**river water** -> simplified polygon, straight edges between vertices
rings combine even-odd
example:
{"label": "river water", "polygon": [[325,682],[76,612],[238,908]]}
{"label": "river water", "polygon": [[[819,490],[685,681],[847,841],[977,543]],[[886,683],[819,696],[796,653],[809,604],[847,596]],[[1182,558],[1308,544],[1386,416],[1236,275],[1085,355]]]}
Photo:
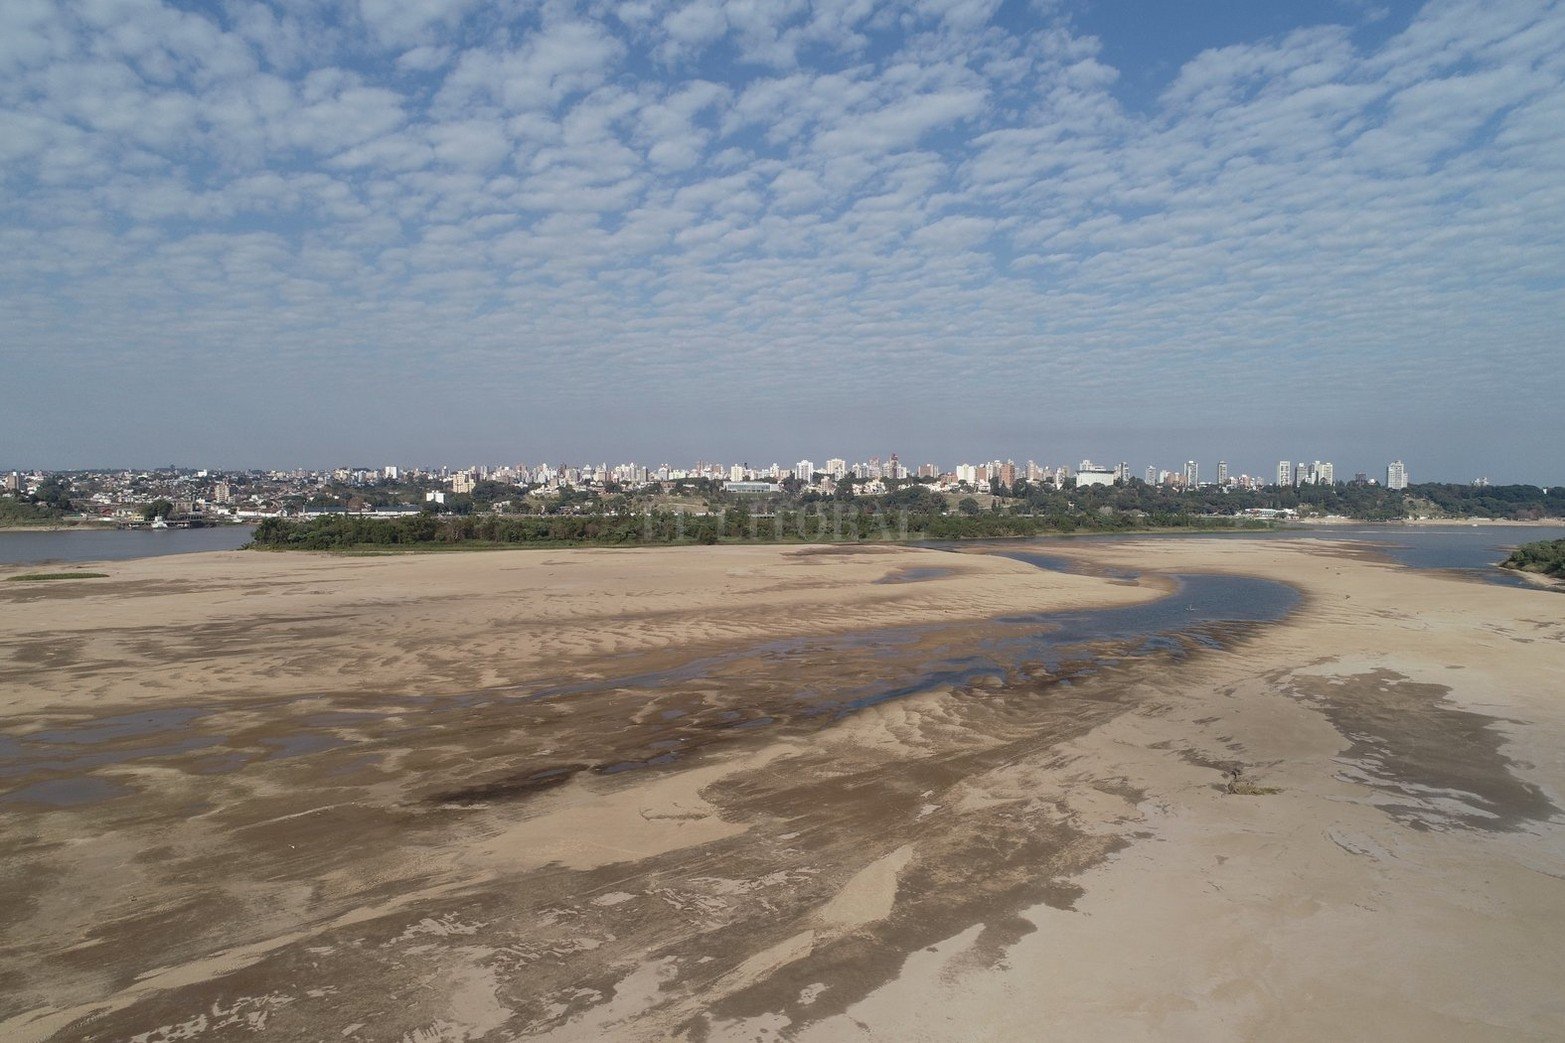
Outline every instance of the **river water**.
{"label": "river water", "polygon": [[[1115,534],[1050,537],[1005,544],[1009,547],[1036,549],[1046,555],[1048,547],[1057,540],[1120,541],[1145,538],[1168,539],[1207,538],[1236,539],[1308,539],[1357,542],[1397,563],[1418,569],[1435,569],[1459,572],[1476,579],[1512,586],[1532,587],[1528,581],[1495,566],[1516,546],[1524,543],[1565,538],[1565,526],[1490,525],[1406,525],[1388,524],[1327,526],[1223,533],[1175,533],[1131,536]],[[1041,559],[1033,563],[1051,567]]]}
{"label": "river water", "polygon": [[150,530],[77,529],[53,531],[0,531],[0,565],[28,565],[45,563],[122,560],[185,553],[236,549],[249,541],[254,530],[249,525],[227,525],[211,528]]}
{"label": "river water", "polygon": [[[1163,599],[1120,607],[1030,614],[997,619],[977,640],[952,644],[932,640],[942,628],[926,626],[868,630],[859,634],[777,640],[704,657],[657,672],[492,691],[387,698],[419,707],[417,729],[485,709],[521,708],[545,699],[634,690],[643,698],[684,688],[694,681],[728,683],[731,678],[804,676],[804,667],[823,656],[874,665],[837,685],[802,685],[765,706],[744,706],[717,716],[716,727],[743,730],[786,720],[833,719],[873,705],[925,692],[1037,675],[1040,669],[1067,688],[1109,666],[1150,657],[1181,657],[1206,648],[1221,648],[1254,629],[1283,621],[1302,599],[1293,587],[1260,578],[1212,574],[1170,575],[1175,589]],[[96,771],[116,765],[224,749],[232,738],[206,722],[218,707],[195,705],[96,718],[0,736],[0,805],[69,806],[128,796],[124,786],[107,791]],[[1359,540],[1411,567],[1464,570],[1502,583],[1511,577],[1492,566],[1514,543],[1565,536],[1565,527],[1362,527],[1227,535],[1222,538],[1314,538]],[[0,561],[94,560],[234,548],[249,536],[247,528],[143,532],[0,533]],[[304,717],[297,733],[272,738],[266,751],[234,752],[239,764],[253,758],[306,755],[343,744],[333,720]],[[1050,552],[1059,539],[1039,539],[998,544],[995,551],[1045,569],[1074,569]],[[669,762],[681,755],[651,735],[645,756],[591,767],[609,773]],[[898,577],[914,583],[937,579],[944,569]]]}

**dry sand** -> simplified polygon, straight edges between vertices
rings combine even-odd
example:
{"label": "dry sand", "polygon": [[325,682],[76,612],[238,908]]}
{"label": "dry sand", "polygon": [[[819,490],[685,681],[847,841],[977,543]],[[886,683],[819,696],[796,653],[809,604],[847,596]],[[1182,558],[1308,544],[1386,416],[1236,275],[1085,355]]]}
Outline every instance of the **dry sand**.
{"label": "dry sand", "polygon": [[[1565,597],[1390,566],[1352,545],[1309,540],[1154,539],[1050,546],[1087,564],[1142,572],[1140,582],[1041,571],[997,556],[885,548],[813,553],[784,548],[481,554],[362,560],[224,553],[111,564],[112,579],[0,591],[1,809],[0,1038],[11,1039],[908,1039],[1560,1038],[1565,1032],[1565,741]],[[1286,622],[1221,628],[1157,648],[1097,641],[1045,666],[1015,651],[1031,612],[1143,603],[1172,589],[1166,574],[1203,571],[1270,577],[1305,592]],[[905,688],[919,692],[849,712],[855,699]]]}
{"label": "dry sand", "polygon": [[[0,682],[0,714],[171,701],[356,693],[444,693],[588,675],[603,668],[629,673],[632,660],[672,651],[679,657],[754,640],[956,619],[980,619],[1006,612],[1130,601],[1156,594],[1071,576],[1039,577],[1035,568],[1003,559],[975,560],[926,550],[873,546],[860,548],[744,546],[642,550],[507,551],[343,558],[323,554],[236,552],[188,554],[79,567],[111,578],[60,583],[4,583],[5,577],[36,570],[0,567],[0,644],[7,670]],[[881,582],[921,568],[941,574],[916,583]]]}

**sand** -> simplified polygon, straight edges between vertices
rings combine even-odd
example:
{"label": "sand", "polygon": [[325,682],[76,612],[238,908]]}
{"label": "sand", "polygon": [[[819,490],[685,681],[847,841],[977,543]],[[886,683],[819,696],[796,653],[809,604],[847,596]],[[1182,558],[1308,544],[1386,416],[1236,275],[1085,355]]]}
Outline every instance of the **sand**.
{"label": "sand", "polygon": [[[0,595],[6,759],[0,986],[0,1037],[8,1039],[1073,1039],[1558,1038],[1565,1033],[1565,816],[1565,597],[1393,566],[1346,542],[1188,538],[1056,543],[1050,550],[1141,578],[1046,572],[995,555],[871,547],[855,554],[745,548],[348,559],[226,553],[111,564],[112,579]],[[1047,666],[1005,655],[1022,613],[1144,603],[1167,594],[1179,572],[1270,577],[1305,594],[1284,622],[1228,627],[1153,649],[1098,642]],[[60,780],[77,785],[47,803],[16,792]],[[902,686],[916,693],[854,709],[854,697]],[[981,660],[1006,664],[1000,673],[954,669]]]}
{"label": "sand", "polygon": [[[328,693],[451,692],[585,676],[604,668],[626,673],[631,660],[673,650],[680,656],[757,640],[955,619],[982,619],[1002,612],[1138,600],[1156,594],[1060,574],[1043,579],[1027,564],[1000,559],[975,560],[927,550],[872,546],[862,548],[743,546],[641,550],[502,551],[347,558],[322,554],[235,552],[179,555],[77,567],[110,574],[110,579],[5,585],[5,577],[36,569],[0,567],[0,647],[8,666],[0,692],[0,713],[187,700],[197,691],[216,700]],[[950,572],[918,583],[894,583],[900,573],[926,567]]]}

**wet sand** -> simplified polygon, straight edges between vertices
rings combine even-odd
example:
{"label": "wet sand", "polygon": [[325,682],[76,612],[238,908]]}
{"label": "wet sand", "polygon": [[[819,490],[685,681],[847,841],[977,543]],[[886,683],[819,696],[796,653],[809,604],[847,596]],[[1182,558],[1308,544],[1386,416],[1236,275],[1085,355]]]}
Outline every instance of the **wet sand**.
{"label": "wet sand", "polygon": [[[1049,544],[1083,571],[1050,572],[991,553],[773,548],[494,553],[365,559],[223,553],[110,564],[111,579],[0,591],[0,919],[0,1037],[11,1039],[711,1039],[1320,1038],[1559,1038],[1565,1021],[1557,986],[1565,939],[1565,597],[1391,566],[1359,548],[1313,540],[1184,539]],[[1210,572],[1273,580],[1303,593],[1238,621],[1209,618],[1185,574]]]}

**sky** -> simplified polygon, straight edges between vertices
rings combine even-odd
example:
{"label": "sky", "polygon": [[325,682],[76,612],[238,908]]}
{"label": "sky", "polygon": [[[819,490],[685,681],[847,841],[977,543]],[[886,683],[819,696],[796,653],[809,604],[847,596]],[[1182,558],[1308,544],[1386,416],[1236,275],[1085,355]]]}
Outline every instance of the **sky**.
{"label": "sky", "polygon": [[0,467],[406,465],[537,462],[849,459],[1098,461],[1271,473],[1278,458],[1334,460],[1339,476],[1405,459],[1414,480],[1565,482],[1565,4],[1540,0],[1159,0],[622,0],[618,2],[6,0],[0,7]]}

